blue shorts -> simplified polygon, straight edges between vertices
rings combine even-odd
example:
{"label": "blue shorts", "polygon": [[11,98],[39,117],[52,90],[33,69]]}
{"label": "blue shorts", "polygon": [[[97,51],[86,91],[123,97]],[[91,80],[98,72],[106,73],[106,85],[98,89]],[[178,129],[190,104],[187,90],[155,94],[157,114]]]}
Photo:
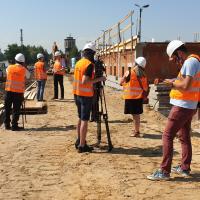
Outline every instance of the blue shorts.
{"label": "blue shorts", "polygon": [[75,102],[77,107],[78,112],[78,116],[81,120],[85,121],[89,121],[91,109],[92,109],[92,101],[93,97],[89,97],[81,96],[74,95]]}

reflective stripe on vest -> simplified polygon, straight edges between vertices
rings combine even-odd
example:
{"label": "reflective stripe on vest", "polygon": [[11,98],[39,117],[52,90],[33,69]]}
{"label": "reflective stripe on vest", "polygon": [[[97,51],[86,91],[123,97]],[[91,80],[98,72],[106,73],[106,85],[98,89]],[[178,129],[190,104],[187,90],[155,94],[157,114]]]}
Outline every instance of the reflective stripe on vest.
{"label": "reflective stripe on vest", "polygon": [[[200,69],[199,72],[196,73],[192,80],[192,82],[190,88],[189,87],[186,91],[182,90],[172,89],[170,93],[170,98],[178,100],[183,100],[196,102],[200,100]],[[192,54],[186,59],[192,58],[190,57],[196,58],[200,63],[200,57],[198,55]],[[182,78],[182,75],[180,71],[177,78],[175,81],[175,83],[179,83]]]}
{"label": "reflective stripe on vest", "polygon": [[[132,70],[131,73],[130,77],[130,81],[128,83],[124,83],[123,86],[123,98],[126,99],[138,99],[142,98],[142,94],[143,92],[142,88],[141,88],[137,78],[136,74],[134,70]],[[145,91],[146,90],[148,89],[147,82],[147,78],[145,77],[140,78],[141,80],[141,82]]]}
{"label": "reflective stripe on vest", "polygon": [[10,65],[7,69],[7,79],[6,81],[5,90],[8,91],[20,93],[24,93],[25,87],[25,76],[26,70],[23,66],[19,65]]}
{"label": "reflective stripe on vest", "polygon": [[44,62],[38,61],[37,63],[36,61],[34,68],[35,66],[35,72],[34,70],[35,74],[35,79],[38,80],[46,80],[47,79],[47,75],[44,68]]}
{"label": "reflective stripe on vest", "polygon": [[[85,73],[86,70],[89,65],[92,64],[88,59],[84,58],[83,58],[77,62],[75,68],[74,74],[73,89],[73,94],[80,96],[86,96],[90,97],[93,96],[93,86],[92,82],[88,82],[83,84],[82,82],[82,78]],[[92,76],[92,80],[94,77],[94,73]]]}
{"label": "reflective stripe on vest", "polygon": [[[55,74],[62,75],[66,75],[65,74],[64,70],[62,70],[63,68],[60,61],[56,60],[53,67],[55,71],[59,71],[54,73]],[[61,70],[63,71],[60,71]]]}

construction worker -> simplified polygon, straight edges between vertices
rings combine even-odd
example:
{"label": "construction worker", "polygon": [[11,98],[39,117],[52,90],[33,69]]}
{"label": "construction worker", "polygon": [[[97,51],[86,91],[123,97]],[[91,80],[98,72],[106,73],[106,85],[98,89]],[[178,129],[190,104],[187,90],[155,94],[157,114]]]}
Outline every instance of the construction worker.
{"label": "construction worker", "polygon": [[63,77],[65,73],[65,68],[62,66],[61,61],[61,52],[57,51],[56,51],[54,56],[55,58],[55,62],[53,66],[54,80],[54,95],[53,99],[58,99],[58,84],[59,82],[61,93],[61,98],[59,99],[63,100],[64,98],[64,92]]}
{"label": "construction worker", "polygon": [[147,78],[145,73],[146,59],[143,57],[138,57],[135,61],[135,66],[130,70],[126,71],[124,75],[120,81],[120,85],[122,85],[124,93],[123,98],[125,99],[125,103],[124,114],[130,114],[133,116],[134,122],[134,129],[130,136],[133,137],[139,137],[140,135],[140,116],[143,112],[143,98],[144,91],[148,92],[148,85]]}
{"label": "construction worker", "polygon": [[101,81],[105,81],[107,79],[104,77],[94,78],[94,56],[96,51],[95,44],[91,42],[85,45],[82,52],[83,58],[79,60],[76,64],[74,73],[73,92],[78,112],[78,118],[79,116],[77,127],[77,131],[78,137],[75,143],[75,146],[79,153],[86,152],[90,152],[94,149],[93,148],[87,145],[86,142],[86,138],[88,125],[88,121],[89,119],[92,106],[93,92],[93,84]]}
{"label": "construction worker", "polygon": [[[151,175],[147,176],[148,179],[153,180],[169,180],[171,172],[176,173],[184,177],[188,177],[190,174],[190,167],[192,156],[191,134],[190,136],[192,118],[196,111],[200,86],[200,59],[198,56],[193,54],[188,56],[187,49],[185,45],[182,41],[178,40],[173,40],[168,44],[167,49],[167,53],[171,61],[175,61],[179,66],[182,66],[180,71],[176,80],[172,79],[166,79],[164,82],[172,87],[170,94],[170,102],[173,106],[169,114],[167,123],[162,137],[163,143],[163,159],[159,170],[157,170]],[[181,164],[177,166],[171,168],[173,153],[173,140],[177,132],[179,132],[179,137],[181,144],[182,151],[182,155]]]}
{"label": "construction worker", "polygon": [[57,42],[54,42],[52,48],[53,61],[55,58],[54,54],[55,56],[55,52],[59,51],[58,47],[56,43]]}
{"label": "construction worker", "polygon": [[[22,103],[24,99],[25,81],[26,78],[30,78],[30,74],[26,67],[25,66],[25,58],[23,54],[19,53],[15,57],[16,64],[11,65],[10,64],[6,70],[7,75],[5,89],[6,92],[5,97],[5,120],[4,122],[6,131],[7,130],[12,129],[12,131],[19,131],[24,129],[25,128],[21,127],[18,126],[18,122],[20,114],[20,110]],[[12,123],[10,119],[11,109],[11,107],[13,108],[12,121]],[[10,121],[12,125],[11,127],[10,125]]]}
{"label": "construction worker", "polygon": [[47,78],[46,70],[45,68],[44,55],[40,53],[38,53],[37,56],[38,61],[35,63],[34,68],[35,74],[35,78],[37,81],[37,100],[39,101],[43,101],[43,97],[45,85]]}

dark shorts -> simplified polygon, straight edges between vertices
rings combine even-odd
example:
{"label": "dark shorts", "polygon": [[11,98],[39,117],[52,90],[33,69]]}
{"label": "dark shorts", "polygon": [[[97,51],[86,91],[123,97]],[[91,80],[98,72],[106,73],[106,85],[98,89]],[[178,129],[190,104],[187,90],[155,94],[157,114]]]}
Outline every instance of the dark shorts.
{"label": "dark shorts", "polygon": [[77,107],[78,112],[78,116],[81,120],[86,121],[88,121],[90,117],[90,114],[92,106],[92,101],[93,97],[89,97],[81,96],[74,95],[75,102]]}
{"label": "dark shorts", "polygon": [[125,101],[124,114],[142,114],[143,112],[143,99],[125,99]]}
{"label": "dark shorts", "polygon": [[198,102],[197,107],[198,108],[200,108],[200,102]]}

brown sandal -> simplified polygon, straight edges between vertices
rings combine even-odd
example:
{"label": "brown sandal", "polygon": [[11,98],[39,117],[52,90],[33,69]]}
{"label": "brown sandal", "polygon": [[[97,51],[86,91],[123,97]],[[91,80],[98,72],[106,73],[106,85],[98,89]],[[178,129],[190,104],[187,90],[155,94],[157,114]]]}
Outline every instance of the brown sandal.
{"label": "brown sandal", "polygon": [[137,132],[133,131],[133,133],[129,136],[132,137],[140,137],[140,132],[139,131]]}

